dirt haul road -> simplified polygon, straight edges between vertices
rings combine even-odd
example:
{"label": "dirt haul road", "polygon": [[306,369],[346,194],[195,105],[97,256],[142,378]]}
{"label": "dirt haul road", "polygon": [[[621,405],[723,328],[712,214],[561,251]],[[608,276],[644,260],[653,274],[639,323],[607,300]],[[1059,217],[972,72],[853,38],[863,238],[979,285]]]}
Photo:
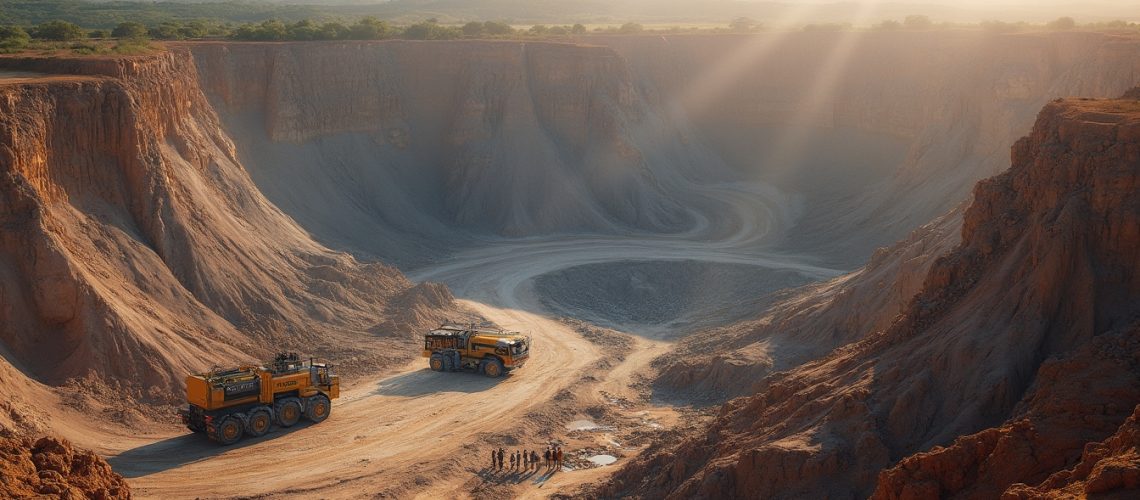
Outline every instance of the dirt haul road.
{"label": "dirt haul road", "polygon": [[[182,432],[144,437],[117,435],[91,436],[91,446],[109,458],[115,470],[126,476],[136,496],[160,498],[228,497],[237,496],[358,497],[384,493],[396,496],[464,496],[477,470],[487,466],[488,435],[537,434],[533,421],[562,391],[569,390],[581,401],[596,402],[606,398],[637,398],[629,386],[633,376],[668,346],[651,332],[638,331],[633,353],[599,373],[598,364],[608,353],[547,313],[530,290],[530,280],[543,274],[582,264],[627,260],[663,260],[686,259],[790,269],[818,278],[832,277],[838,272],[808,265],[783,255],[758,255],[755,244],[779,229],[781,217],[773,209],[784,202],[770,198],[763,189],[721,185],[708,194],[732,205],[717,221],[707,216],[696,230],[681,236],[563,237],[497,241],[455,256],[445,263],[410,274],[412,279],[445,282],[467,306],[502,326],[533,335],[532,357],[524,368],[497,381],[473,374],[432,373],[421,358],[381,379],[354,385],[335,402],[331,419],[323,424],[275,431],[262,438],[245,440],[231,447],[218,447],[201,436]],[[587,472],[557,474],[547,482],[536,479],[512,486],[511,495],[544,496],[577,482],[595,480],[602,470]],[[630,410],[661,415],[671,409],[642,405]],[[593,372],[596,383],[582,384],[582,373]],[[535,449],[543,441],[531,440],[519,444]],[[727,235],[710,242],[709,234]]]}

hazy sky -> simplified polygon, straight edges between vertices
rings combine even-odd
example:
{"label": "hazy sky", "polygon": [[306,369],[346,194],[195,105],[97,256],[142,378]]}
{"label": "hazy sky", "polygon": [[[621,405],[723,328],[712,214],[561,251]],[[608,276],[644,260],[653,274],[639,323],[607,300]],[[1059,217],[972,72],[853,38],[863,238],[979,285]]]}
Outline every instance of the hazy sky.
{"label": "hazy sky", "polygon": [[[873,22],[904,17],[911,14],[924,14],[937,21],[965,22],[970,23],[988,20],[1042,22],[1070,15],[1081,23],[1120,19],[1140,23],[1140,0],[893,0],[581,0],[397,0],[386,2],[382,0],[271,0],[280,3],[302,3],[332,5],[354,4],[382,15],[420,14],[455,19],[511,19],[519,21],[566,22],[614,21],[670,22],[686,20],[726,22],[736,16],[751,16],[769,25],[781,24],[780,19],[805,6],[813,7],[805,22],[850,22],[857,13]],[[869,16],[864,16],[868,2],[874,5]]]}
{"label": "hazy sky", "polygon": [[[892,0],[872,2],[879,17],[893,17],[905,12],[929,15],[937,20],[968,22],[984,20],[1025,21],[1037,22],[1063,16],[1071,16],[1082,22],[1089,22],[1122,19],[1140,23],[1140,0],[1092,0],[1086,1],[1056,0]],[[858,1],[814,0],[785,0],[776,2],[787,5],[810,4],[822,7],[825,16],[828,6],[863,3]],[[738,0],[758,4],[767,3],[767,0]]]}

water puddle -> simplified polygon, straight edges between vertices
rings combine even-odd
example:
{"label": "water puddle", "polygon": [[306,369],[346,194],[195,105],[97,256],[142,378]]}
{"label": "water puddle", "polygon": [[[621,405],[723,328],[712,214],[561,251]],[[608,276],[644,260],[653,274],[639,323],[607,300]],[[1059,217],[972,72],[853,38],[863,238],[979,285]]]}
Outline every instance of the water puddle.
{"label": "water puddle", "polygon": [[603,454],[595,455],[588,458],[589,461],[599,466],[604,466],[612,464],[616,462],[617,458],[611,455]]}
{"label": "water puddle", "polygon": [[572,431],[582,431],[595,430],[602,427],[590,420],[577,420],[566,424],[567,430]]}

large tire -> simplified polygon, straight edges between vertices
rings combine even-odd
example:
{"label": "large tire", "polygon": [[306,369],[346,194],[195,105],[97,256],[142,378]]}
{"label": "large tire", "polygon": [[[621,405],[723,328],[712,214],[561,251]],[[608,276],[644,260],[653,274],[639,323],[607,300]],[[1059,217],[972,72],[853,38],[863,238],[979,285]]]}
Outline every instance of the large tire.
{"label": "large tire", "polygon": [[305,415],[307,419],[315,423],[321,422],[328,418],[331,412],[331,404],[327,396],[319,394],[308,399],[305,410]]}
{"label": "large tire", "polygon": [[259,437],[264,435],[269,431],[272,424],[272,418],[268,408],[258,408],[250,412],[246,422],[245,433],[253,437]]}
{"label": "large tire", "polygon": [[300,399],[291,397],[285,398],[276,403],[274,407],[277,418],[277,424],[281,427],[285,428],[290,427],[297,423],[300,419],[302,415]]}
{"label": "large tire", "polygon": [[222,418],[215,426],[215,432],[213,436],[214,440],[223,445],[231,445],[241,439],[244,425],[241,419],[231,415]]}
{"label": "large tire", "polygon": [[440,372],[445,370],[447,366],[446,359],[440,353],[435,353],[430,356],[429,362],[429,367],[434,371]]}
{"label": "large tire", "polygon": [[482,370],[485,376],[492,378],[499,378],[504,372],[502,362],[497,359],[491,359],[482,361]]}

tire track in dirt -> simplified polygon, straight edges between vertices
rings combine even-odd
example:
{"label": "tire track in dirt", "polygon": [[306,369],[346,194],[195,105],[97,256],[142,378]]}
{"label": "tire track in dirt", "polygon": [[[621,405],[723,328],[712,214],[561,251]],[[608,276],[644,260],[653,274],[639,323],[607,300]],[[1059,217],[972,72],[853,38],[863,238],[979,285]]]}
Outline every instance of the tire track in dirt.
{"label": "tire track in dirt", "polygon": [[[563,390],[575,390],[579,372],[597,363],[604,356],[600,349],[549,315],[532,291],[529,283],[538,276],[578,265],[610,261],[686,259],[790,269],[821,279],[839,273],[789,256],[757,253],[755,246],[780,227],[772,200],[744,186],[722,186],[704,188],[732,209],[714,222],[683,235],[657,235],[558,237],[499,240],[461,253],[438,265],[409,273],[414,281],[437,281],[449,285],[465,306],[504,327],[524,331],[535,339],[529,364],[504,379],[493,380],[470,374],[443,374],[429,371],[421,358],[378,380],[358,384],[344,392],[327,423],[280,431],[224,449],[196,435],[183,434],[155,437],[109,436],[99,448],[127,478],[138,497],[181,498],[273,495],[347,497],[407,483],[418,473],[432,477],[431,488],[457,487],[470,477],[443,477],[431,474],[485,432],[507,431],[530,411],[539,409]],[[610,391],[619,391],[668,344],[652,338],[652,332],[635,332],[648,336],[635,343],[642,348],[612,369],[602,384]],[[710,241],[709,234],[732,227],[730,236]],[[584,400],[597,400],[597,395],[583,395]],[[557,482],[565,487],[565,475]]]}

